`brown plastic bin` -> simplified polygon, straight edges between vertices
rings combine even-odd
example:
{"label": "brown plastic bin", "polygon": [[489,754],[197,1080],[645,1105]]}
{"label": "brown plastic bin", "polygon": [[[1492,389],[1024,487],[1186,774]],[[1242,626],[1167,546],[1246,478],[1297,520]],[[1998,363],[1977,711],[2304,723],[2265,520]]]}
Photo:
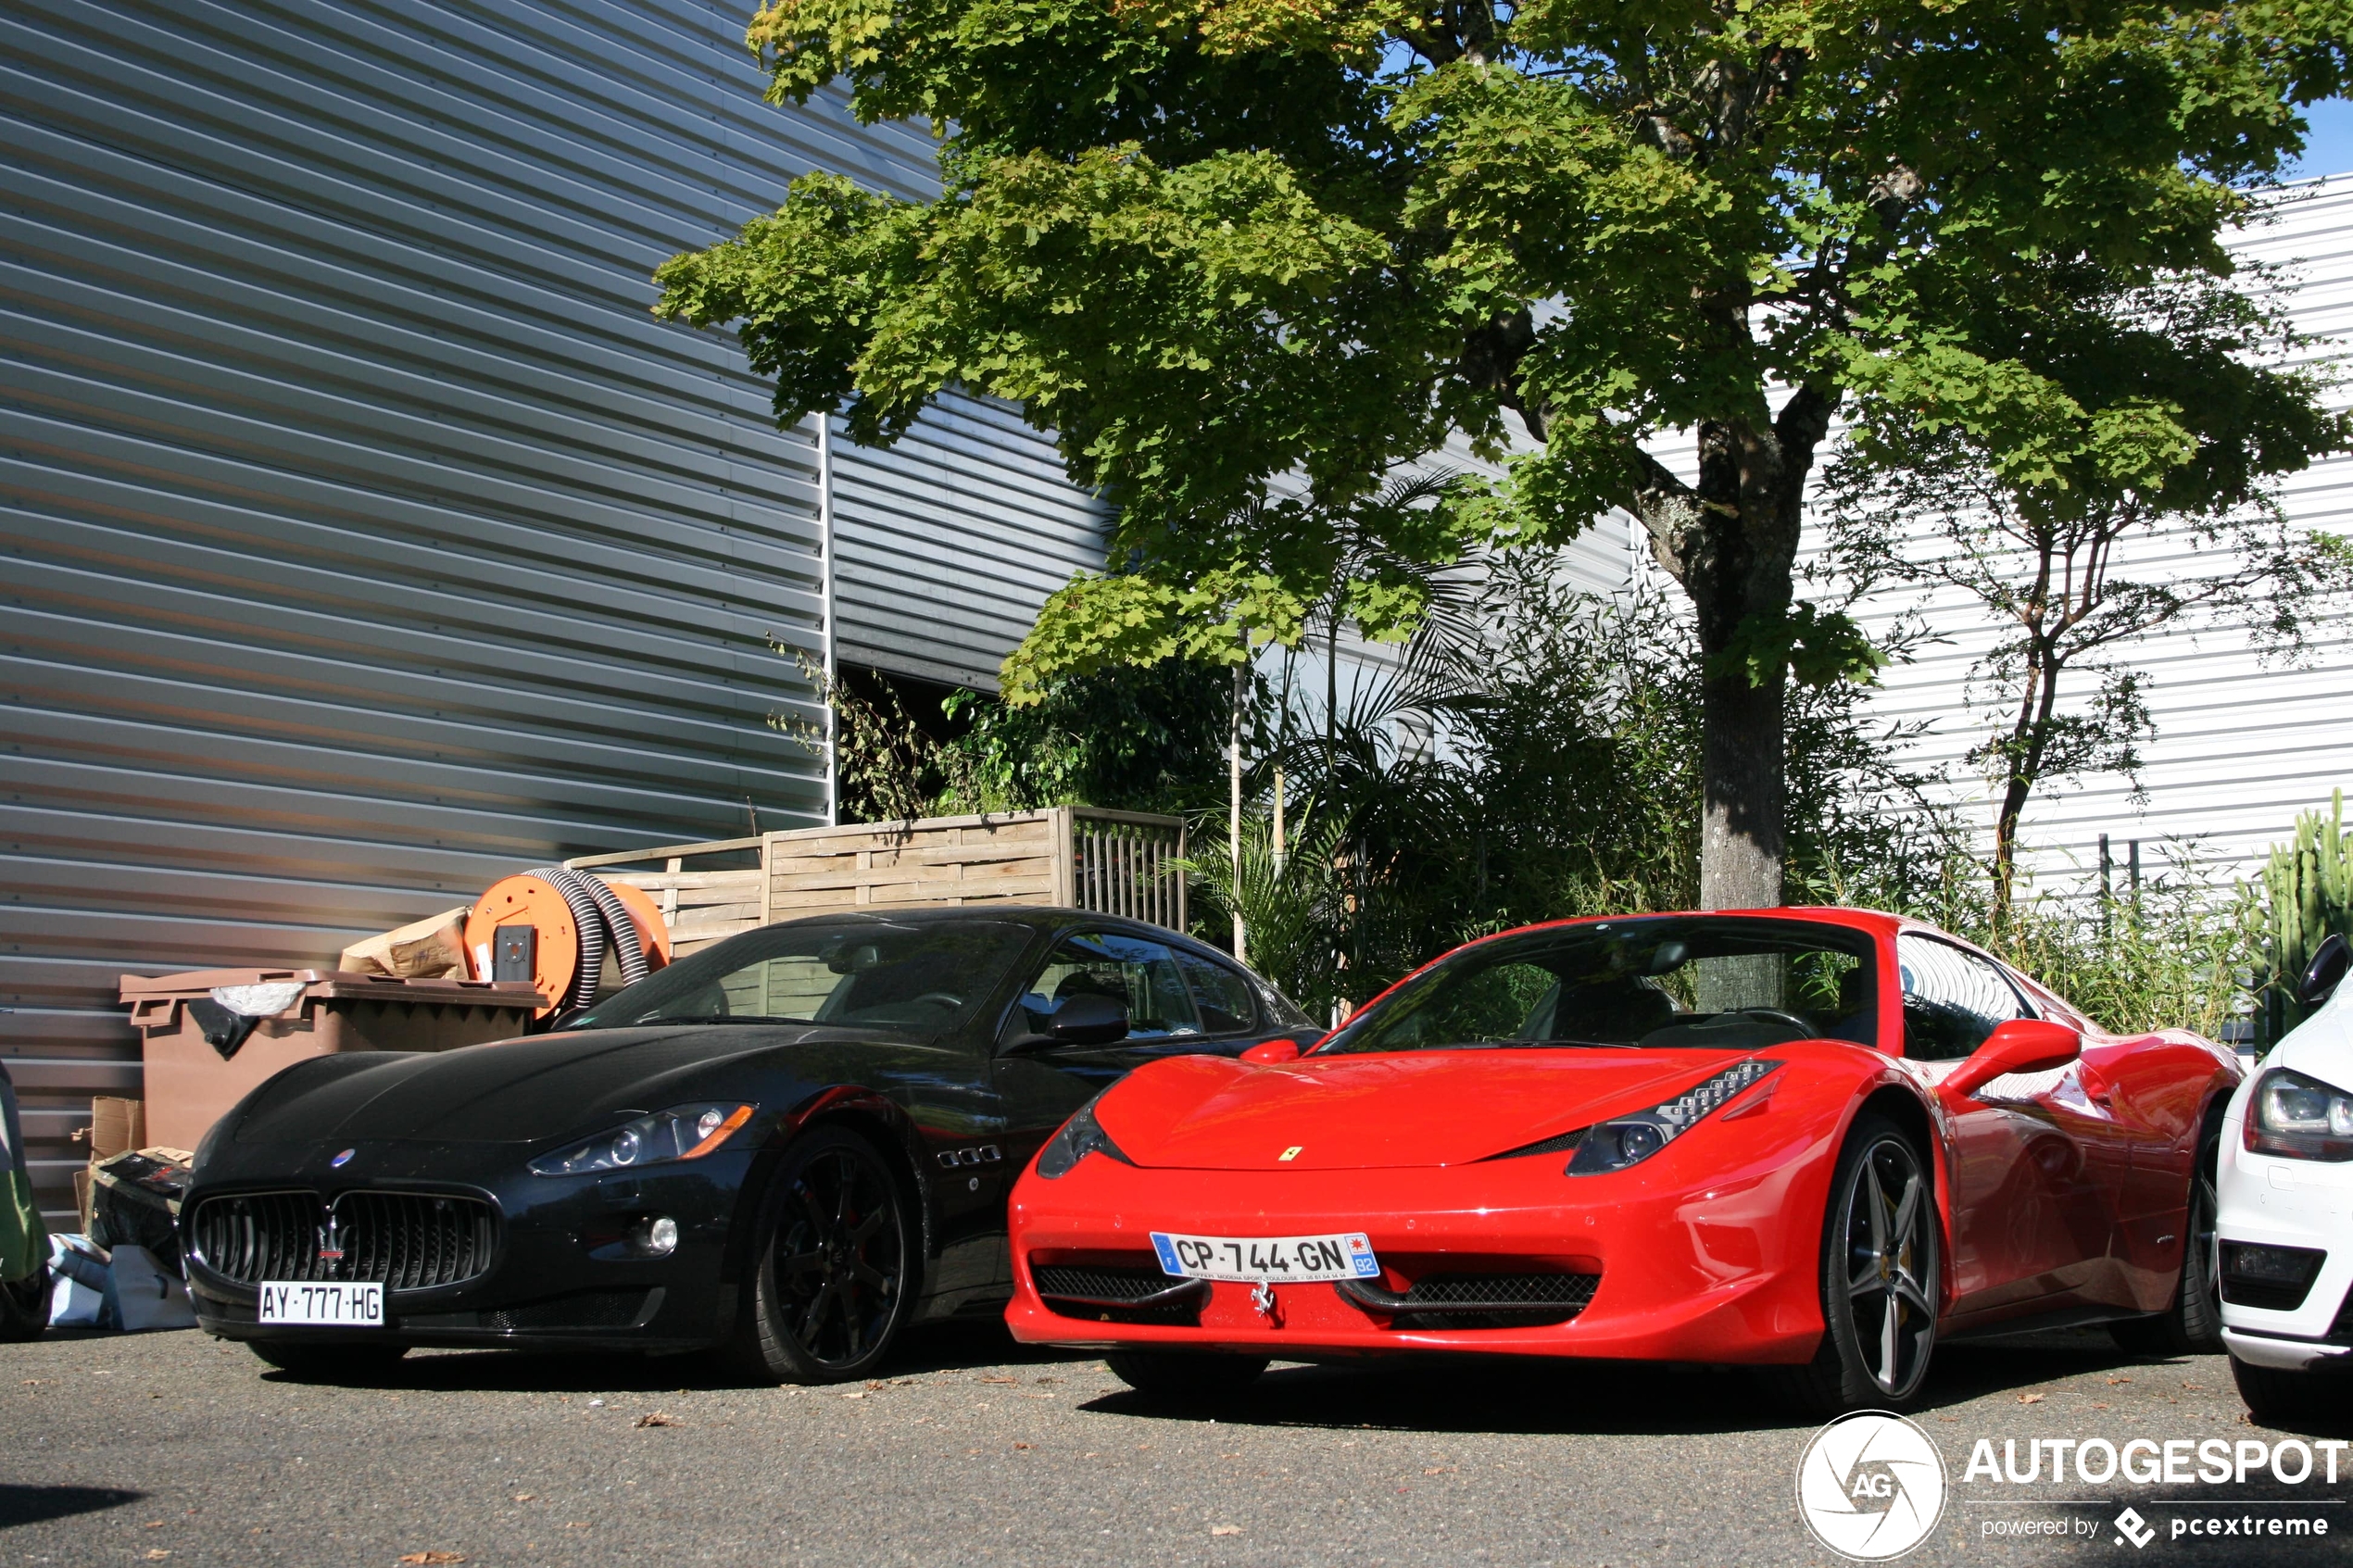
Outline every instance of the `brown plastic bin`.
{"label": "brown plastic bin", "polygon": [[[208,1129],[250,1090],[283,1068],[314,1056],[348,1051],[437,1051],[519,1036],[544,1001],[528,982],[496,983],[438,979],[402,979],[348,972],[285,969],[189,972],[155,977],[122,975],[120,994],[143,1038],[146,1135],[154,1144],[195,1150]],[[301,990],[283,1010],[260,1019],[227,1058],[208,1039],[190,1002],[212,1002],[215,990],[275,984],[299,984]]]}

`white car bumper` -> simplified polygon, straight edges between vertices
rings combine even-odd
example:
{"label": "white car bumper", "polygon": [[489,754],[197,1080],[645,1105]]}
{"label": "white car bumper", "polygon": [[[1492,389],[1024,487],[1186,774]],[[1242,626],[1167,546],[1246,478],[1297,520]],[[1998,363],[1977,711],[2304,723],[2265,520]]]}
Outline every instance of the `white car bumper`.
{"label": "white car bumper", "polygon": [[2300,1300],[2292,1306],[2257,1306],[2231,1299],[2234,1286],[2226,1273],[2221,1308],[2222,1337],[2231,1355],[2244,1362],[2284,1370],[2316,1370],[2334,1364],[2353,1371],[2353,1164],[2282,1158],[2248,1151],[2243,1143],[2244,1120],[2257,1074],[2233,1098],[2222,1134],[2218,1185],[2218,1240],[2226,1249],[2232,1243],[2322,1253],[2325,1258]]}

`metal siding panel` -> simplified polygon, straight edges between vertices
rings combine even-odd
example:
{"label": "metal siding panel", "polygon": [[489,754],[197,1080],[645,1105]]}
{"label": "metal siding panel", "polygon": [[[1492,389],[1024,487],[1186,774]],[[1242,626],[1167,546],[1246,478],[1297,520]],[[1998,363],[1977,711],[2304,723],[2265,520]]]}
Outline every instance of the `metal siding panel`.
{"label": "metal siding panel", "polygon": [[[671,253],[727,234],[798,171],[824,165],[910,195],[933,186],[932,144],[909,127],[858,127],[835,95],[796,111],[766,107],[735,7],[513,0],[387,0],[331,7],[191,0],[166,29],[123,0],[26,0],[0,18],[0,203],[10,218],[0,257],[0,542],[8,552],[0,689],[9,713],[0,760],[0,1047],[19,1085],[46,1206],[60,1210],[90,1093],[138,1093],[135,1047],[113,998],[121,972],[321,961],[356,935],[462,901],[517,863],[648,844],[814,822],[823,797],[817,759],[765,721],[811,709],[807,684],[769,643],[819,644],[813,439],[774,428],[770,390],[730,340],[652,320],[649,270]],[[937,513],[975,532],[1043,507],[1011,493],[1040,483],[1035,436],[972,521]],[[870,485],[906,488],[885,456]],[[887,605],[887,559],[868,571]]]}

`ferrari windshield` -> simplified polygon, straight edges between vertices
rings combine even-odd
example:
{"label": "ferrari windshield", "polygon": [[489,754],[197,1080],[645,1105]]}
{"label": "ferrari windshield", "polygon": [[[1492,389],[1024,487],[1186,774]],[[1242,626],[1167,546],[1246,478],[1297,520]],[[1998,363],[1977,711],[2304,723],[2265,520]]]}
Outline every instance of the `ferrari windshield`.
{"label": "ferrari windshield", "polygon": [[1829,1037],[1876,1044],[1874,943],[1867,933],[1782,919],[1716,915],[1631,917],[1541,929],[1475,943],[1451,955],[1373,1005],[1320,1047],[1318,1054],[1510,1047],[1756,1047],[1800,1038]]}
{"label": "ferrari windshield", "polygon": [[570,1026],[593,1029],[664,1022],[829,1022],[930,1031],[960,1022],[992,991],[1031,939],[1026,927],[998,922],[974,920],[898,923],[872,921],[794,923],[749,932],[680,960],[592,1008]]}

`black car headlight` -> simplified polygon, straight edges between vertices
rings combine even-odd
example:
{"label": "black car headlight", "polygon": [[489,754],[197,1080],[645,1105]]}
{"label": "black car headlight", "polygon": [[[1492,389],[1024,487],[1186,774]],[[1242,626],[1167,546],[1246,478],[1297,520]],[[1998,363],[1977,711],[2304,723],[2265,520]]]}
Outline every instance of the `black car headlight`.
{"label": "black car headlight", "polygon": [[2249,1150],[2294,1158],[2337,1162],[2353,1160],[2353,1095],[2284,1067],[2266,1071],[2256,1085],[2245,1123],[2244,1144]]}
{"label": "black car headlight", "polygon": [[1655,1155],[1705,1117],[1782,1065],[1777,1060],[1753,1059],[1736,1064],[1672,1099],[1645,1110],[1598,1123],[1584,1134],[1564,1173],[1572,1175],[1602,1173],[1624,1169]]}
{"label": "black car headlight", "polygon": [[1130,1165],[1134,1163],[1111,1139],[1095,1118],[1094,1110],[1101,1096],[1079,1109],[1044,1147],[1037,1159],[1037,1173],[1044,1179],[1056,1179],[1067,1173],[1088,1155],[1099,1153]]}
{"label": "black car headlight", "polygon": [[698,1159],[716,1151],[751,1119],[755,1107],[738,1101],[688,1104],[636,1119],[616,1130],[563,1151],[531,1161],[527,1169],[538,1175],[554,1176],[633,1169],[651,1164]]}

